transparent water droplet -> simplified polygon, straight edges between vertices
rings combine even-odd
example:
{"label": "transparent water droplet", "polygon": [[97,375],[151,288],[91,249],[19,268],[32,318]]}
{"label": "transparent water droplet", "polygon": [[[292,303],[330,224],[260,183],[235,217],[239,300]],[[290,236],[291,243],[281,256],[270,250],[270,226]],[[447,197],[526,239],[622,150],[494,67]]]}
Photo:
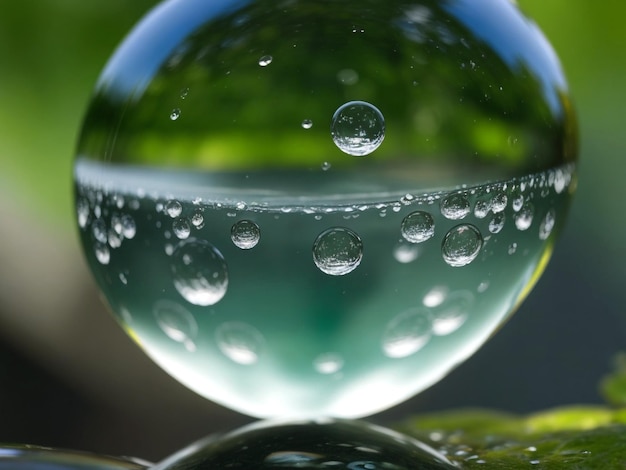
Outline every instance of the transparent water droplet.
{"label": "transparent water droplet", "polygon": [[194,351],[196,348],[194,341],[198,332],[198,325],[193,315],[183,307],[177,303],[165,300],[162,300],[155,303],[152,311],[158,325],[165,335],[174,341],[183,344],[189,352]]}
{"label": "transparent water droplet", "polygon": [[182,212],[182,206],[180,202],[176,200],[169,200],[165,205],[165,210],[168,215],[172,218],[176,218],[180,216]]}
{"label": "transparent water droplet", "polygon": [[180,243],[173,252],[171,268],[175,289],[191,304],[202,306],[214,305],[222,299],[227,292],[228,282],[228,272],[226,263],[221,253],[208,241],[191,238]]}
{"label": "transparent water droplet", "polygon": [[515,212],[519,212],[521,209],[524,203],[524,195],[517,191],[513,194],[512,207]]}
{"label": "transparent water droplet", "polygon": [[121,235],[123,229],[121,219],[119,215],[114,213],[111,217],[110,222],[111,227],[113,231],[119,235]]}
{"label": "transparent water droplet", "polygon": [[527,230],[532,224],[534,213],[534,206],[530,202],[526,202],[522,207],[519,212],[515,216],[515,224],[518,230],[523,231]]}
{"label": "transparent water droplet", "polygon": [[241,201],[237,202],[235,207],[236,207],[237,210],[242,211],[247,209],[247,205],[245,202]]}
{"label": "transparent water droplet", "polygon": [[108,246],[104,243],[98,241],[94,245],[94,250],[96,258],[100,264],[108,265],[110,261],[110,252]]}
{"label": "transparent water droplet", "polygon": [[478,293],[482,293],[486,292],[490,285],[490,282],[488,281],[483,281],[478,285],[477,290]]}
{"label": "transparent water droplet", "polygon": [[273,60],[273,57],[270,55],[264,55],[258,60],[258,64],[262,67],[265,67],[271,64]]}
{"label": "transparent water droplet", "polygon": [[505,223],[505,216],[503,212],[501,213],[495,214],[494,216],[489,223],[489,224],[488,228],[491,233],[496,234],[500,232],[503,228]]}
{"label": "transparent water droplet", "polygon": [[197,212],[195,213],[194,213],[191,219],[191,224],[197,228],[201,228],[203,226],[204,222],[204,218],[202,214],[203,213]]}
{"label": "transparent water droplet", "polygon": [[312,120],[308,119],[304,119],[301,124],[301,126],[303,129],[307,129],[307,130],[312,128],[313,124]]}
{"label": "transparent water droplet", "polygon": [[515,243],[510,244],[507,251],[509,255],[510,255],[514,254],[517,250],[518,244],[514,242]]}
{"label": "transparent water droplet", "polygon": [[416,211],[406,216],[401,223],[401,233],[404,239],[411,243],[421,243],[433,237],[435,232],[435,226],[433,218],[428,212],[420,211]]}
{"label": "transparent water droplet", "polygon": [[406,311],[392,319],[388,324],[383,335],[382,346],[383,351],[389,358],[404,358],[416,353],[425,346],[431,337],[432,325],[432,318],[430,313],[427,309],[419,308]]}
{"label": "transparent water droplet", "polygon": [[474,214],[476,218],[481,219],[485,218],[488,214],[491,209],[491,200],[487,199],[480,199],[476,201],[474,210]]}
{"label": "transparent water droplet", "polygon": [[120,280],[120,282],[124,285],[128,285],[128,280],[127,276],[125,272],[120,272],[118,276]]}
{"label": "transparent water droplet", "polygon": [[92,224],[92,233],[94,237],[97,241],[101,243],[106,244],[108,239],[107,233],[107,229],[106,224],[104,220],[98,217]]}
{"label": "transparent water droplet", "polygon": [[419,250],[417,246],[413,244],[400,243],[393,249],[393,255],[397,262],[404,264],[410,263],[416,260],[419,256]]}
{"label": "transparent water droplet", "polygon": [[77,199],[76,207],[78,224],[81,229],[85,228],[88,222],[90,209],[89,208],[89,204],[87,200],[83,198]]}
{"label": "transparent water droplet", "polygon": [[539,238],[542,240],[546,240],[550,235],[555,225],[556,215],[554,209],[549,209],[541,223],[539,229]]}
{"label": "transparent water droplet", "polygon": [[110,228],[108,235],[108,243],[111,248],[115,249],[120,247],[122,243],[123,237],[114,230]]}
{"label": "transparent water droplet", "polygon": [[313,247],[313,258],[316,265],[321,271],[327,274],[335,276],[345,275],[357,268],[361,261],[363,256],[363,248],[362,241],[356,233],[349,229],[341,227],[335,227],[322,232],[315,241]]}
{"label": "transparent water droplet", "polygon": [[121,217],[121,232],[125,239],[133,239],[136,234],[136,224],[132,216],[126,214]]}
{"label": "transparent water droplet", "polygon": [[172,224],[172,229],[177,238],[183,240],[187,239],[190,235],[191,231],[191,227],[189,222],[187,218],[182,217],[174,220]]}
{"label": "transparent water droplet", "polygon": [[432,310],[433,318],[433,334],[440,336],[448,335],[458,330],[464,324],[468,317],[471,308],[474,302],[474,295],[468,291],[456,291],[449,295],[444,302]]}
{"label": "transparent water droplet", "polygon": [[339,355],[334,353],[326,353],[318,356],[313,362],[313,366],[315,370],[321,374],[327,375],[336,373],[340,371],[343,366],[344,362],[343,358]]}
{"label": "transparent water droplet", "polygon": [[456,193],[448,196],[441,201],[440,207],[442,215],[448,219],[453,220],[459,220],[465,218],[470,212],[470,202],[464,194],[460,193]]}
{"label": "transparent water droplet", "polygon": [[181,114],[181,110],[178,108],[174,108],[171,112],[169,116],[170,120],[174,121],[178,120]]}
{"label": "transparent water droplet", "polygon": [[478,255],[482,247],[483,239],[479,230],[474,226],[470,224],[464,224],[452,228],[446,235],[442,244],[442,254],[445,262],[454,267],[460,267],[465,266],[472,262]]}
{"label": "transparent water droplet", "polygon": [[321,166],[321,168],[323,171],[327,171],[331,168],[331,164],[329,162],[325,161],[324,161]]}
{"label": "transparent water droplet", "polygon": [[501,192],[493,196],[491,203],[491,209],[494,214],[504,211],[507,205],[508,199],[506,193]]}
{"label": "transparent water droplet", "polygon": [[260,230],[257,224],[249,220],[240,220],[233,225],[231,229],[231,240],[237,247],[245,250],[250,249],[256,246],[260,239]]}
{"label": "transparent water droplet", "polygon": [[559,169],[555,171],[554,180],[554,188],[557,194],[561,194],[564,190],[568,183],[568,182],[566,178],[566,174],[561,170]]}
{"label": "transparent water droplet", "polygon": [[222,353],[230,359],[235,362],[242,365],[251,365],[258,362],[264,342],[264,338],[260,332],[249,324],[238,322],[227,322],[222,324],[217,328],[215,333],[217,344]]}
{"label": "transparent water droplet", "polygon": [[363,101],[351,101],[340,106],[335,112],[332,118],[331,127],[331,133],[334,143],[342,152],[354,156],[364,156],[369,154],[376,150],[384,140],[385,134],[385,125],[384,118],[380,110],[373,105]]}

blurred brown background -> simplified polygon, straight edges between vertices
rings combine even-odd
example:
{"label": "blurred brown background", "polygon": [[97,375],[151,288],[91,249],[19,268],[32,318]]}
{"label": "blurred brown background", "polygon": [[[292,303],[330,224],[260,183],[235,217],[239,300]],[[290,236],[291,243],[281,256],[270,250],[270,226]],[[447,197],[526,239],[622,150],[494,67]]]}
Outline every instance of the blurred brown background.
{"label": "blurred brown background", "polygon": [[[74,226],[71,193],[71,170],[74,145],[90,91],[108,56],[134,23],[156,2],[152,0],[26,0],[0,3],[0,293],[0,442],[20,442],[158,459],[210,432],[232,428],[251,419],[214,405],[182,387],[141,354],[107,314],[83,262]],[[622,24],[626,9],[624,1],[519,0],[519,6],[539,24],[559,52],[575,98],[581,124],[581,169],[579,190],[566,232],[543,279],[515,317],[480,352],[437,385],[404,405],[372,419],[386,424],[409,413],[464,406],[485,406],[521,412],[569,403],[601,401],[596,384],[611,368],[612,357],[626,346],[626,322],[624,189],[626,180],[626,139],[623,126],[626,103],[626,33]]]}

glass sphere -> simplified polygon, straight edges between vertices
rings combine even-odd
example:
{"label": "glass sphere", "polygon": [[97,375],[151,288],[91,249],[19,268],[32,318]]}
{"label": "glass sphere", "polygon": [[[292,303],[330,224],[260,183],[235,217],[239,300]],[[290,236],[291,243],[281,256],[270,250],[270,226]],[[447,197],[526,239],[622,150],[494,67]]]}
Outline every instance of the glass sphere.
{"label": "glass sphere", "polygon": [[227,434],[207,438],[194,444],[156,465],[152,470],[194,470],[207,468],[216,469],[236,468],[265,470],[306,468],[310,469],[367,470],[441,470],[458,468],[445,457],[426,445],[412,438],[388,429],[362,422],[329,420],[313,422],[256,423]]}
{"label": "glass sphere", "polygon": [[554,52],[538,29],[508,0],[314,0],[170,0],[157,7],[127,36],[102,73],[84,121],[75,164],[76,214],[87,261],[115,316],[131,337],[166,371],[200,395],[253,416],[365,416],[403,401],[434,383],[479,348],[524,299],[544,269],[563,225],[576,181],[576,128],[567,86]]}

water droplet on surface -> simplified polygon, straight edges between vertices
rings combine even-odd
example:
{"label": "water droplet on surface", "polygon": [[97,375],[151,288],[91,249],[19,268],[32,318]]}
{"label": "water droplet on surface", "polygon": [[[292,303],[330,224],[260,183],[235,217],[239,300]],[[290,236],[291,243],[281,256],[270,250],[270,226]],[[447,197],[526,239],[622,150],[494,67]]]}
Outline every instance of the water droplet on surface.
{"label": "water droplet on surface", "polygon": [[406,216],[401,224],[401,233],[404,239],[411,243],[421,243],[433,237],[435,230],[434,220],[428,212],[416,211]]}
{"label": "water droplet on surface", "polygon": [[126,214],[121,217],[121,231],[124,238],[129,239],[133,239],[136,234],[136,224],[132,216]]}
{"label": "water droplet on surface", "polygon": [[249,220],[240,220],[233,225],[231,229],[231,240],[237,247],[245,250],[250,249],[256,246],[260,239],[260,230],[257,224]]}
{"label": "water droplet on surface", "polygon": [[182,218],[175,219],[172,225],[172,229],[176,237],[182,240],[186,239],[190,236],[191,230],[190,224],[187,218],[181,217]]}
{"label": "water droplet on surface", "polygon": [[491,209],[491,201],[487,199],[479,199],[475,205],[474,212],[475,218],[482,219],[486,217]]}
{"label": "water droplet on surface", "polygon": [[243,365],[251,365],[257,363],[264,343],[264,339],[261,333],[256,329],[248,324],[240,322],[227,322],[220,325],[216,330],[215,336],[218,346],[222,353],[234,362]]}
{"label": "water droplet on surface", "polygon": [[302,121],[301,126],[303,129],[307,129],[307,130],[312,128],[313,124],[312,120],[308,119],[306,119]]}
{"label": "water droplet on surface", "polygon": [[194,340],[198,332],[198,326],[196,321],[192,314],[179,304],[166,300],[162,300],[155,303],[153,309],[153,313],[157,323],[163,332],[171,339],[184,345],[188,351],[192,352],[196,349]]}
{"label": "water droplet on surface", "polygon": [[82,198],[77,201],[76,206],[78,224],[81,229],[84,229],[86,226],[88,221],[90,209],[89,208],[89,204],[87,200]]}
{"label": "water droplet on surface", "polygon": [[127,285],[128,283],[128,279],[126,273],[122,272],[120,272],[118,276],[122,284]]}
{"label": "water droplet on surface", "polygon": [[470,202],[464,194],[458,193],[447,196],[441,202],[441,212],[444,217],[451,220],[459,220],[465,218],[470,212]]}
{"label": "water droplet on surface", "polygon": [[169,116],[170,120],[174,121],[178,120],[181,114],[181,110],[178,108],[176,108],[172,110]]}
{"label": "water droplet on surface", "polygon": [[520,192],[516,192],[513,194],[512,207],[515,212],[521,211],[520,210],[524,203],[524,196]]}
{"label": "water droplet on surface", "polygon": [[508,201],[507,196],[504,192],[500,192],[494,196],[491,202],[491,209],[494,214],[504,211],[506,207]]}
{"label": "water droplet on surface", "polygon": [[171,268],[175,289],[191,304],[202,306],[214,305],[222,299],[227,292],[228,282],[228,272],[226,263],[222,255],[213,245],[206,241],[191,238],[180,243],[173,252]]}
{"label": "water droplet on surface", "polygon": [[322,232],[315,241],[313,247],[313,258],[316,265],[321,271],[327,274],[335,276],[345,275],[357,268],[361,261],[363,256],[363,248],[362,241],[356,233],[349,229],[341,227],[335,227]]}
{"label": "water droplet on surface", "polygon": [[542,240],[546,240],[550,235],[555,225],[556,217],[554,209],[549,209],[541,223],[539,229],[539,238]]}
{"label": "water droplet on surface", "polygon": [[94,249],[96,258],[100,264],[105,265],[109,264],[110,260],[110,252],[108,247],[105,243],[99,242],[94,243]]}
{"label": "water droplet on surface", "polygon": [[494,215],[494,216],[489,223],[489,224],[488,228],[491,233],[496,234],[500,232],[503,228],[505,223],[505,216],[503,212],[499,213]]}
{"label": "water droplet on surface", "polygon": [[343,366],[344,362],[342,358],[338,354],[332,353],[327,353],[319,355],[313,362],[313,365],[316,371],[322,374],[328,375],[329,374],[333,374],[339,371]]}
{"label": "water droplet on surface", "polygon": [[110,228],[108,235],[108,243],[110,247],[115,249],[120,247],[122,243],[123,237],[114,230]]}
{"label": "water droplet on surface", "polygon": [[181,203],[176,200],[170,200],[166,203],[165,207],[165,211],[171,218],[175,218],[180,216],[182,212],[182,207]]}
{"label": "water droplet on surface", "polygon": [[389,322],[383,335],[382,346],[383,351],[389,358],[402,358],[407,357],[417,352],[424,347],[431,337],[432,325],[432,318],[430,312],[425,309],[416,308],[407,311],[397,316]]}
{"label": "water droplet on surface", "polygon": [[197,212],[193,214],[191,221],[192,225],[196,227],[196,228],[200,228],[202,227],[204,222],[204,218],[202,214],[199,212]]}
{"label": "water droplet on surface", "polygon": [[332,118],[331,129],[331,133],[334,143],[342,152],[354,156],[364,156],[372,153],[380,146],[384,139],[385,135],[385,124],[383,115],[375,106],[369,103],[361,101],[351,101],[339,107],[335,112]]}
{"label": "water droplet on surface", "polygon": [[510,244],[507,251],[509,255],[510,255],[514,254],[517,250],[518,245],[516,244],[518,243],[514,243]]}
{"label": "water droplet on surface", "polygon": [[327,171],[331,168],[331,164],[328,162],[326,161],[322,163],[321,168],[323,171]]}
{"label": "water droplet on surface", "polygon": [[105,244],[107,243],[107,229],[106,224],[104,220],[98,217],[92,224],[92,233],[95,239],[99,242]]}
{"label": "water droplet on surface", "polygon": [[534,207],[530,202],[526,202],[522,207],[519,212],[515,216],[515,224],[519,231],[523,231],[527,230],[532,224],[534,213]]}
{"label": "water droplet on surface", "polygon": [[265,67],[271,64],[273,60],[273,57],[270,55],[264,55],[259,59],[258,63],[261,67]]}
{"label": "water droplet on surface", "polygon": [[482,247],[483,239],[479,230],[471,224],[465,224],[452,228],[446,235],[442,244],[442,254],[445,262],[454,267],[460,267],[465,266],[472,262],[478,255]]}

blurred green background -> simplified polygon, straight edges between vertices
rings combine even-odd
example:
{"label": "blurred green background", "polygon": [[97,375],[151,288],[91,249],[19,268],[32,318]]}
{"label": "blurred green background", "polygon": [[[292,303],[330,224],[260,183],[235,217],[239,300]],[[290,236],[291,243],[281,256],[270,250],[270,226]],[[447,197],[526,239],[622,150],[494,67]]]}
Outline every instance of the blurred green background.
{"label": "blurred green background", "polygon": [[[71,194],[71,170],[74,147],[83,114],[93,86],[107,58],[132,25],[156,2],[152,0],[24,0],[0,3],[0,289],[0,442],[20,442],[158,459],[212,431],[230,428],[251,420],[203,400],[176,383],[143,356],[105,312],[82,258],[74,228]],[[596,384],[611,368],[612,357],[626,346],[626,320],[624,195],[626,135],[622,129],[626,95],[626,32],[622,24],[626,9],[624,1],[519,0],[520,8],[539,24],[561,57],[578,110],[581,135],[581,166],[579,189],[567,229],[541,282],[519,312],[480,352],[437,385],[404,405],[372,419],[386,423],[410,413],[464,406],[485,406],[520,412],[568,403],[601,401]]]}

